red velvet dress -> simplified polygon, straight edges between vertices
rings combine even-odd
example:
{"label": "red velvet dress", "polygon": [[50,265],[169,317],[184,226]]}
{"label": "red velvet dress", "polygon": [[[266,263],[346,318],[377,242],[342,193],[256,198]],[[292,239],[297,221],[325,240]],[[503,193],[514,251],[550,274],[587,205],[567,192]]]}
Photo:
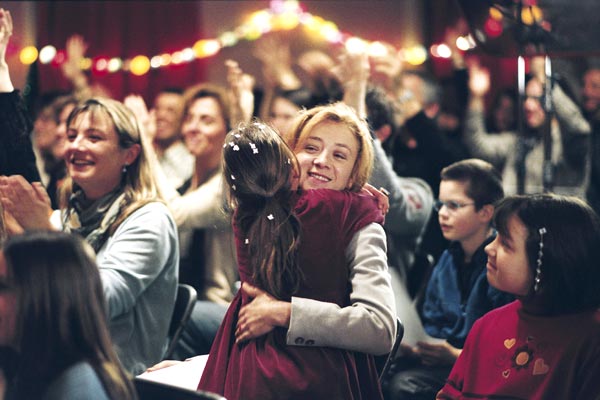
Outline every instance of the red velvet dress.
{"label": "red velvet dress", "polygon": [[[235,344],[235,329],[240,308],[250,300],[240,290],[232,302],[216,336],[198,389],[219,393],[229,399],[357,399],[374,400],[382,397],[372,356],[356,352],[326,347],[288,346],[286,342],[286,329],[278,328],[259,338],[240,345]],[[301,222],[302,231],[300,253],[300,263],[305,277],[296,296],[336,303],[342,307],[349,305],[349,267],[345,260],[344,251],[355,233],[372,222],[382,223],[383,219],[373,198],[347,192],[320,189],[303,192],[296,200],[295,211]],[[243,235],[234,225],[241,282],[252,282]]]}

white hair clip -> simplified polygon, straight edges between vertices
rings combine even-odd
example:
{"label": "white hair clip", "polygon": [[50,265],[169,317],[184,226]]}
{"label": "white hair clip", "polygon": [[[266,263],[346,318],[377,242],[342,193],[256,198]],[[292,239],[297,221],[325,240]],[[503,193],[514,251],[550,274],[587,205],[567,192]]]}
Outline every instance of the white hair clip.
{"label": "white hair clip", "polygon": [[232,180],[235,180],[236,179],[234,175],[232,173],[230,176]]}
{"label": "white hair clip", "polygon": [[267,217],[268,220],[272,221],[274,218],[275,217],[271,214],[270,213]]}
{"label": "white hair clip", "polygon": [[247,237],[244,242],[246,245],[249,244],[249,240]]}
{"label": "white hair clip", "polygon": [[546,228],[542,226],[538,231],[540,235],[540,240],[539,244],[538,257],[536,263],[536,273],[534,279],[534,292],[538,292],[541,280],[541,273],[542,275],[541,269],[543,256],[543,252],[544,242],[543,243],[544,236],[547,232]]}
{"label": "white hair clip", "polygon": [[233,146],[233,151],[239,151],[239,147],[237,144]]}

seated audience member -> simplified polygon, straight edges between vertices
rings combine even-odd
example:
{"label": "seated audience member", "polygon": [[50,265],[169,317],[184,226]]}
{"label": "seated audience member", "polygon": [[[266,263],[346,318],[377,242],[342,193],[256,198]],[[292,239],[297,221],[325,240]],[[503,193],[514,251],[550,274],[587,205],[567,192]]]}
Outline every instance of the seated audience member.
{"label": "seated audience member", "polygon": [[[513,194],[522,191],[526,193],[538,193],[543,191],[543,176],[544,154],[543,136],[544,128],[549,125],[552,139],[552,151],[551,158],[554,174],[554,192],[575,195],[583,197],[586,164],[589,143],[590,127],[573,101],[564,93],[559,84],[554,84],[552,91],[553,103],[556,119],[549,121],[541,103],[544,87],[543,67],[532,68],[533,73],[527,81],[525,89],[526,98],[523,104],[524,130],[522,135],[512,131],[501,132],[492,136],[486,131],[484,123],[484,97],[490,86],[489,72],[474,63],[469,68],[469,83],[470,97],[465,120],[465,129],[463,138],[471,153],[475,157],[481,158],[497,166],[503,166],[502,172],[504,189],[507,194]],[[535,66],[540,62],[531,62]]]}
{"label": "seated audience member", "polygon": [[[349,278],[344,253],[354,234],[373,222],[382,222],[383,216],[374,198],[350,192],[320,189],[295,192],[299,182],[319,180],[309,172],[299,171],[299,165],[306,165],[307,157],[300,155],[299,162],[280,136],[271,128],[259,122],[241,126],[228,134],[224,154],[224,173],[235,208],[234,223],[241,279],[267,291],[276,299],[288,300],[295,295],[333,303],[342,308],[350,303],[347,287]],[[242,290],[233,301],[213,345],[199,388],[223,394],[226,398],[259,398],[263,399],[294,398],[382,398],[372,357],[359,353],[327,347],[322,343],[306,337],[308,347],[286,346],[286,329],[277,328],[246,343],[242,335],[248,327],[241,307],[250,301],[249,294]],[[358,172],[356,182],[349,175],[359,154],[357,142],[347,148],[347,161],[339,160],[340,176],[350,178],[349,184],[359,190],[368,176],[367,171]],[[362,148],[364,154],[371,153],[370,149]],[[347,139],[358,141],[350,134]]]}
{"label": "seated audience member", "polygon": [[434,337],[446,339],[443,344],[419,343],[414,349],[403,345],[404,354],[397,360],[385,391],[387,399],[432,399],[443,385],[448,374],[461,351],[466,337],[474,322],[487,312],[509,302],[512,297],[489,286],[486,277],[486,266],[487,258],[483,248],[495,238],[491,223],[495,203],[502,198],[503,193],[500,176],[489,163],[474,158],[454,163],[442,170],[439,197],[436,206],[440,226],[444,235],[451,243],[449,249],[444,252],[434,268],[427,286],[421,312],[422,323],[427,333]]}
{"label": "seated audience member", "polygon": [[165,175],[173,187],[178,188],[192,176],[194,165],[194,157],[187,149],[181,135],[181,121],[183,116],[184,100],[182,91],[177,89],[164,89],[159,92],[155,98],[153,107],[149,115],[150,121],[145,124],[148,136],[153,137],[153,144],[161,167]]}
{"label": "seated audience member", "polygon": [[7,382],[6,399],[82,400],[136,399],[134,388],[129,378],[120,365],[109,336],[105,299],[98,269],[94,261],[94,252],[86,242],[72,235],[56,232],[38,232],[10,238],[4,246],[0,255],[0,280],[2,287],[0,315],[2,330],[0,345],[4,347],[1,367]]}
{"label": "seated audience member", "polygon": [[[37,154],[41,156],[42,166],[43,170],[39,173],[47,178],[44,184],[50,198],[53,209],[59,209],[59,196],[60,188],[65,179],[67,171],[64,156],[66,150],[67,136],[67,124],[68,116],[77,104],[76,98],[66,95],[57,98],[51,105],[56,124],[56,128],[52,133],[54,137],[54,141],[49,149],[45,150],[36,146],[39,144],[36,140],[34,144],[37,150]],[[38,166],[40,166],[40,160],[38,160]]]}
{"label": "seated audience member", "polygon": [[92,98],[79,105],[71,112],[67,125],[67,144],[65,157],[69,176],[63,185],[60,202],[61,208],[52,214],[44,190],[38,185],[29,185],[20,175],[0,178],[1,202],[23,229],[60,229],[82,235],[97,253],[97,261],[108,305],[109,327],[120,361],[129,372],[137,373],[160,360],[166,348],[166,338],[176,294],[179,254],[176,226],[168,209],[161,199],[147,155],[146,141],[140,134],[136,118],[122,103],[109,99]]}
{"label": "seated audience member", "polygon": [[600,280],[600,220],[590,207],[577,198],[552,195],[509,196],[497,206],[494,222],[499,234],[485,249],[488,256],[487,278],[491,286],[516,296],[518,300],[490,312],[476,322],[468,336],[463,350],[452,370],[445,385],[437,395],[438,399],[488,398],[535,399],[597,399],[600,392],[600,310],[600,292],[597,285]]}
{"label": "seated audience member", "polygon": [[368,117],[375,155],[373,173],[369,180],[372,185],[385,188],[388,193],[390,204],[385,226],[388,245],[388,261],[391,268],[394,291],[405,290],[402,286],[411,286],[412,277],[422,276],[423,272],[413,270],[416,250],[419,246],[422,235],[433,208],[433,196],[427,183],[418,178],[397,176],[382,147],[382,143],[388,139],[396,127],[393,102],[388,99],[384,91],[379,87],[372,86],[368,88],[370,66],[367,60],[367,54],[348,53],[341,58],[339,78],[344,83],[344,102],[355,109],[360,117]]}
{"label": "seated audience member", "polygon": [[[230,125],[231,109],[226,90],[220,86],[212,84],[198,84],[187,89],[184,94],[184,104],[181,131],[187,149],[194,159],[192,176],[176,190],[166,179],[159,179],[161,186],[178,227],[181,257],[179,265],[179,281],[194,286],[198,294],[198,299],[173,356],[178,359],[185,359],[195,355],[208,353],[217,330],[237,289],[238,276],[230,214],[226,211],[221,166],[223,142]],[[130,108],[145,110],[143,99],[131,95],[126,101]],[[152,154],[152,158],[161,178],[165,175],[156,158]]]}

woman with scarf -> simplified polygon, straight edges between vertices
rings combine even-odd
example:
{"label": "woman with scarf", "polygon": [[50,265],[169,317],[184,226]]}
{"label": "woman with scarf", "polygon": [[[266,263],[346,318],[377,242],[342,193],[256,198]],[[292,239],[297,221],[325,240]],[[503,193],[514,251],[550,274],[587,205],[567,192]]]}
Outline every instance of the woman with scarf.
{"label": "woman with scarf", "polygon": [[108,306],[109,329],[120,360],[127,371],[136,374],[160,360],[166,347],[167,332],[176,296],[179,255],[176,226],[168,209],[161,199],[147,156],[146,143],[141,135],[135,115],[120,102],[109,99],[92,98],[77,106],[67,120],[67,142],[65,156],[68,173],[60,198],[61,209],[52,213],[44,189],[38,184],[31,185],[19,175],[0,178],[0,196],[3,205],[24,230],[41,229],[59,229],[83,236],[97,253],[97,261]]}

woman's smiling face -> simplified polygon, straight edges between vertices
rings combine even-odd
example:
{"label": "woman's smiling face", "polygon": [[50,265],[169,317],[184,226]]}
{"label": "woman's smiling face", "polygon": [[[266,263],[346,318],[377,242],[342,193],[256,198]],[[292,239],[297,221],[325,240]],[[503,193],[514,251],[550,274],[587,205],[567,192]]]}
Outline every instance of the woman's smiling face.
{"label": "woman's smiling face", "polygon": [[348,127],[339,123],[327,121],[316,124],[311,132],[296,147],[295,152],[301,169],[300,186],[304,189],[316,189],[323,188],[337,190],[349,189],[352,184],[352,175],[357,158],[359,147],[359,141]]}

